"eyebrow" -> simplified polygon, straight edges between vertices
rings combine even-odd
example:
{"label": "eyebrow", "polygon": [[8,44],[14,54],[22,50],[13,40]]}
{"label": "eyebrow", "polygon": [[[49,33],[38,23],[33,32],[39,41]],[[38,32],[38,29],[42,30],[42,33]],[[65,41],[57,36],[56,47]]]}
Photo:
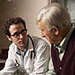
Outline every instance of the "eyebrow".
{"label": "eyebrow", "polygon": [[12,34],[11,36],[13,36],[18,33],[26,29],[22,29],[21,31],[17,31]]}
{"label": "eyebrow", "polygon": [[17,34],[18,33],[20,32],[15,32],[13,35]]}

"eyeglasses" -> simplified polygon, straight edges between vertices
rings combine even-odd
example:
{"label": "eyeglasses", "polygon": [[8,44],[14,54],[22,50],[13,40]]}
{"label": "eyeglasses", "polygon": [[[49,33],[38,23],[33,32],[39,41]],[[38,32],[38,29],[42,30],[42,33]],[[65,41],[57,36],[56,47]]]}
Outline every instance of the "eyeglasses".
{"label": "eyeglasses", "polygon": [[12,35],[10,35],[16,38],[21,34],[26,34],[28,32],[24,29],[23,28],[20,32],[16,32]]}

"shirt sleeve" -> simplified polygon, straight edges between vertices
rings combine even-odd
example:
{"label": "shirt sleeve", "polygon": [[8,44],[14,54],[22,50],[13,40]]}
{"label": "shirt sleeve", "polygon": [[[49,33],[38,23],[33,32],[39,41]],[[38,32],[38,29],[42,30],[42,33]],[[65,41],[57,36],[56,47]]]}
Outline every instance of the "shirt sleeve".
{"label": "shirt sleeve", "polygon": [[56,73],[54,71],[53,63],[52,62],[52,58],[50,58],[49,63],[49,71],[47,71],[46,75],[56,75]]}
{"label": "shirt sleeve", "polygon": [[49,58],[50,52],[49,54],[50,48],[50,46],[45,42],[39,41],[37,44],[36,49],[35,47],[36,52],[36,56],[35,60],[33,73],[29,74],[32,75],[45,75],[48,70]]}
{"label": "shirt sleeve", "polygon": [[0,75],[12,75],[17,71],[17,67],[16,69],[13,59],[13,57],[14,55],[10,49],[9,47],[8,57],[5,63],[5,64],[4,68],[0,71]]}

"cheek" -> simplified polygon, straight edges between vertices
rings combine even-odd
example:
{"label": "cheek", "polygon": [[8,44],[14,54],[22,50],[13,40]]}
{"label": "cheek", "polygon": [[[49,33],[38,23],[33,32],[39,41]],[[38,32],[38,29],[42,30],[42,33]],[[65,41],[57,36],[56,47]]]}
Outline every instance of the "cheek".
{"label": "cheek", "polygon": [[17,39],[13,39],[13,42],[17,43],[18,41],[18,37]]}
{"label": "cheek", "polygon": [[48,34],[47,32],[45,36],[48,41],[51,42],[52,40],[53,35],[49,32]]}
{"label": "cheek", "polygon": [[46,34],[44,35],[49,37],[50,36],[50,32],[45,31],[47,32],[44,33]]}
{"label": "cheek", "polygon": [[23,40],[25,43],[27,39],[27,35],[24,35],[22,40]]}
{"label": "cheek", "polygon": [[17,46],[18,44],[18,39],[12,39],[12,43],[13,41]]}
{"label": "cheek", "polygon": [[47,32],[46,33],[45,31],[44,36],[48,41],[50,38],[50,34]]}
{"label": "cheek", "polygon": [[45,36],[45,32],[41,31],[41,36],[44,37]]}
{"label": "cheek", "polygon": [[26,35],[25,33],[24,38],[27,39],[27,34]]}

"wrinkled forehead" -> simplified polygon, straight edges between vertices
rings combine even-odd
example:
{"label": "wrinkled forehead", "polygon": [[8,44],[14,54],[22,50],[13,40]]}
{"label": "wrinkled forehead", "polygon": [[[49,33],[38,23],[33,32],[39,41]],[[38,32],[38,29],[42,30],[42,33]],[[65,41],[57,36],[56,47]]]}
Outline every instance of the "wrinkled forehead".
{"label": "wrinkled forehead", "polygon": [[38,28],[42,30],[49,30],[49,28],[46,24],[41,21],[39,22],[38,23]]}
{"label": "wrinkled forehead", "polygon": [[23,24],[19,23],[21,24],[12,24],[9,29],[9,32],[12,33],[16,32],[17,30],[17,32],[23,30],[21,29],[25,29],[24,28]]}

